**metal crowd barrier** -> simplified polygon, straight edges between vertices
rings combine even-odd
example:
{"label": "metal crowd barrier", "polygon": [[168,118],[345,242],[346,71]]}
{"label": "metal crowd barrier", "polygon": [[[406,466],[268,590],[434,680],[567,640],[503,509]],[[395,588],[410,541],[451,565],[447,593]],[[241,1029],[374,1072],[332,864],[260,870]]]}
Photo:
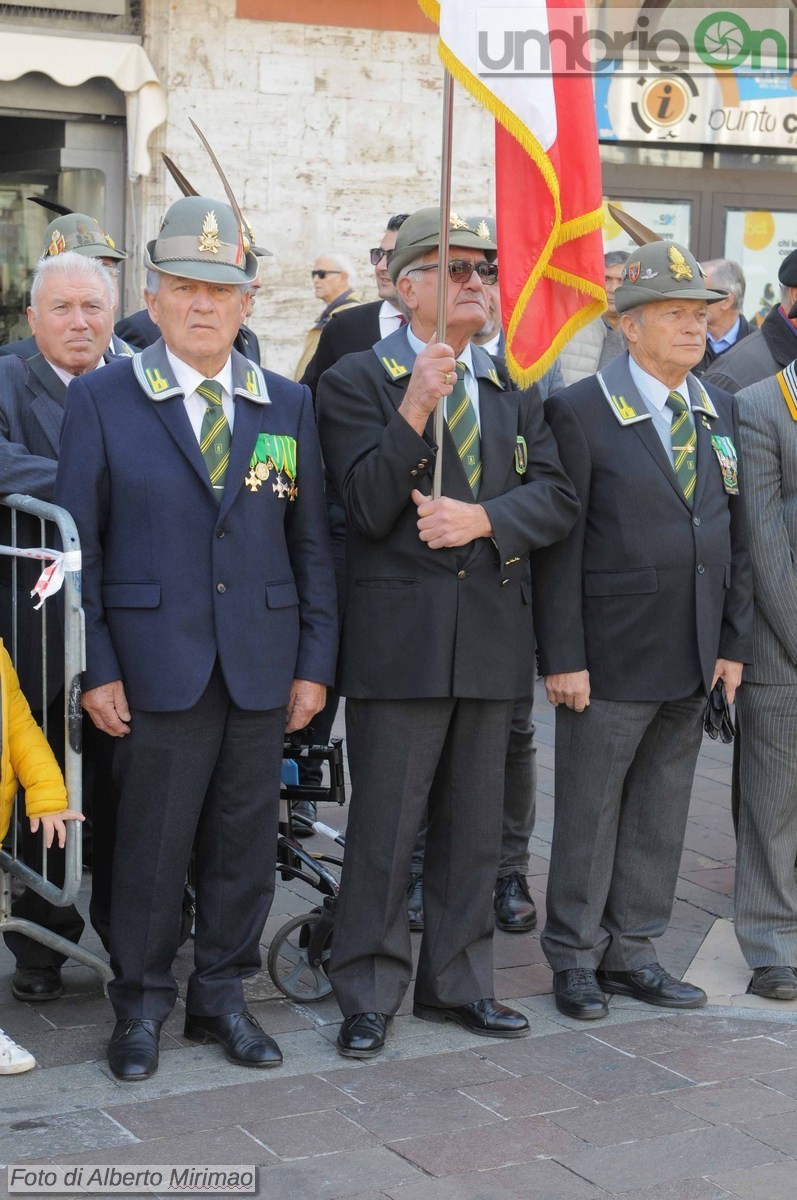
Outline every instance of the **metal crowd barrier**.
{"label": "metal crowd barrier", "polygon": [[[82,812],[82,739],[81,674],[85,667],[85,632],[81,596],[80,544],[74,521],[66,510],[28,496],[13,494],[0,500],[0,505],[10,509],[10,541],[0,552],[11,559],[11,645],[5,646],[16,664],[19,650],[19,605],[35,603],[19,585],[19,562],[37,559],[43,569],[63,556],[62,604],[46,598],[42,604],[41,640],[42,669],[41,676],[43,725],[47,734],[48,684],[48,623],[63,620],[64,652],[64,771],[69,807]],[[18,819],[27,820],[24,812],[16,812],[20,800],[16,800],[8,837],[10,848],[0,850],[0,933],[16,930],[96,971],[105,984],[113,977],[108,963],[83,947],[31,921],[11,915],[11,882],[14,878],[60,908],[76,901],[82,879],[82,835],[80,822],[67,822],[64,883],[60,889],[47,878],[47,852],[42,843],[40,872],[18,858]],[[37,546],[18,546],[18,519],[20,512],[39,521],[40,535]],[[52,547],[56,529],[62,550]]]}

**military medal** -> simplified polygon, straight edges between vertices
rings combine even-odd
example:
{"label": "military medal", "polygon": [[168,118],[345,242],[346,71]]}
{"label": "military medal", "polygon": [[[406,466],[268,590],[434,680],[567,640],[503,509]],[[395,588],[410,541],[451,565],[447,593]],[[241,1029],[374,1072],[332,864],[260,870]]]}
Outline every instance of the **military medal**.
{"label": "military medal", "polygon": [[711,443],[716,455],[721,469],[723,486],[727,494],[738,495],[740,491],[738,479],[738,459],[735,446],[731,438],[717,435],[711,435]]}
{"label": "military medal", "polygon": [[265,481],[269,478],[270,471],[269,462],[258,462],[254,469],[254,473],[259,481]]}
{"label": "military medal", "polygon": [[517,435],[514,456],[515,469],[518,474],[523,475],[526,471],[528,462],[527,445],[524,436]]}
{"label": "military medal", "polygon": [[290,486],[285,481],[281,473],[278,473],[276,482],[272,484],[272,491],[278,494],[279,499],[284,499],[290,490]]}
{"label": "military medal", "polygon": [[249,464],[249,474],[244,481],[253,493],[269,478],[272,471],[276,472],[276,482],[272,483],[272,491],[282,500],[287,494],[292,501],[296,496],[297,455],[295,438],[287,435],[259,433]]}
{"label": "military medal", "polygon": [[250,469],[249,475],[245,478],[245,486],[249,487],[250,491],[254,494],[262,485],[262,480],[257,476],[256,472]]}

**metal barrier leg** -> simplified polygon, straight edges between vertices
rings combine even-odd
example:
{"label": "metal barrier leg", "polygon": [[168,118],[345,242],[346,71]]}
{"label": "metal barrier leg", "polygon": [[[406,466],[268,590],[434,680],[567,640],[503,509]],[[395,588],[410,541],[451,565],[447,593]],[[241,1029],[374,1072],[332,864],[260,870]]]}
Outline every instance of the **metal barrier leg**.
{"label": "metal barrier leg", "polygon": [[105,990],[113,975],[110,965],[92,952],[30,921],[11,916],[11,875],[6,871],[0,870],[0,933],[16,931],[94,970],[99,976]]}

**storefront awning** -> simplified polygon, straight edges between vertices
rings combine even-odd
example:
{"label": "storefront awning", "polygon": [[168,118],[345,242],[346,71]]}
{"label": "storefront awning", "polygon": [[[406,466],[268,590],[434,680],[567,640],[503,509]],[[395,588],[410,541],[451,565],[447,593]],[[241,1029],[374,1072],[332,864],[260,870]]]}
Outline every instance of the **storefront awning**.
{"label": "storefront awning", "polygon": [[63,86],[77,86],[92,78],[107,77],[125,94],[127,127],[128,173],[131,179],[150,173],[151,165],[147,146],[150,135],[166,120],[167,108],[165,93],[150,61],[142,46],[133,42],[4,32],[2,36],[3,53],[0,57],[0,80],[8,82],[32,72],[44,73]]}

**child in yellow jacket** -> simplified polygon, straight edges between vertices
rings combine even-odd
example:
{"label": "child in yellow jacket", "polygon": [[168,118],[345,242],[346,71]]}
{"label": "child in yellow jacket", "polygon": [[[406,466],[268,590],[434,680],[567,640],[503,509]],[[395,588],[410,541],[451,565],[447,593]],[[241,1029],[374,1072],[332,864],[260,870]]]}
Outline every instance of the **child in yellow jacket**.
{"label": "child in yellow jacket", "polygon": [[[67,820],[83,820],[83,815],[68,808],[64,779],[53,752],[40,728],[33,717],[8,653],[0,639],[0,841],[4,838],[10,823],[18,783],[25,789],[26,812],[34,833],[42,826],[45,844],[49,849],[56,836],[61,847],[65,844]],[[29,1070],[36,1064],[33,1056],[16,1044],[0,1030],[0,1074],[14,1074]]]}

